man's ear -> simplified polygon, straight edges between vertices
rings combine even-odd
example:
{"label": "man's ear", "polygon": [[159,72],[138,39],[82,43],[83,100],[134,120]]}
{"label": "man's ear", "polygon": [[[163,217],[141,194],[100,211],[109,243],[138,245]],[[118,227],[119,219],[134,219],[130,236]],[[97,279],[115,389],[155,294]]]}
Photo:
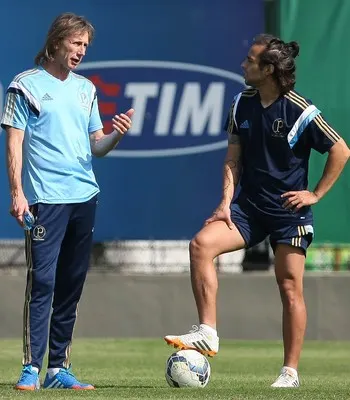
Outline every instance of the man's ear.
{"label": "man's ear", "polygon": [[269,64],[264,67],[265,73],[267,75],[272,75],[274,71],[274,66],[273,64]]}

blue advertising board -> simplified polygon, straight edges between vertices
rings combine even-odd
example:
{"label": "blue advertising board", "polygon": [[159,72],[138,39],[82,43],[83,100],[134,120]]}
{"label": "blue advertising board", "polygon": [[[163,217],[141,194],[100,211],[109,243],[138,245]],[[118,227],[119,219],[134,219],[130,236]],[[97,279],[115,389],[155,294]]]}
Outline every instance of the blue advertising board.
{"label": "blue advertising board", "polygon": [[[95,241],[123,239],[189,239],[201,226],[220,200],[222,165],[228,141],[223,126],[234,95],[244,87],[240,66],[255,35],[263,31],[263,0],[223,0],[216,2],[209,0],[181,0],[164,2],[156,1],[132,0],[127,3],[120,1],[62,1],[44,6],[40,1],[27,2],[22,0],[0,5],[3,39],[0,46],[3,61],[0,65],[0,107],[4,101],[4,92],[14,75],[32,67],[34,57],[43,44],[47,30],[55,16],[68,10],[87,17],[96,28],[96,36],[78,72],[90,79],[97,87],[100,111],[106,132],[111,131],[111,118],[116,114],[134,107],[133,127],[115,150],[106,157],[92,161],[101,191],[95,227]],[[20,238],[24,235],[9,214],[9,196],[4,157],[0,171],[1,196],[0,207],[0,239]],[[0,135],[0,152],[5,154],[5,134]]]}

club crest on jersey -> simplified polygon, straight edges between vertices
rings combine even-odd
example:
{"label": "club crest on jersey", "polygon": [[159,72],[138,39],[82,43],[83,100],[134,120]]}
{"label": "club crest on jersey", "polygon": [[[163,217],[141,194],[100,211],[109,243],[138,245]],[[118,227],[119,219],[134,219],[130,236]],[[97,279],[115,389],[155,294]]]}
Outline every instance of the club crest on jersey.
{"label": "club crest on jersey", "polygon": [[285,123],[283,119],[279,118],[277,119],[275,119],[272,125],[272,136],[281,138],[285,136],[286,136],[286,134]]}
{"label": "club crest on jersey", "polygon": [[44,226],[40,225],[36,225],[33,229],[32,234],[34,242],[35,241],[43,241],[45,236],[46,236],[46,230]]}
{"label": "club crest on jersey", "polygon": [[82,107],[87,110],[89,107],[89,99],[87,95],[84,91],[80,91],[78,94],[78,97]]}

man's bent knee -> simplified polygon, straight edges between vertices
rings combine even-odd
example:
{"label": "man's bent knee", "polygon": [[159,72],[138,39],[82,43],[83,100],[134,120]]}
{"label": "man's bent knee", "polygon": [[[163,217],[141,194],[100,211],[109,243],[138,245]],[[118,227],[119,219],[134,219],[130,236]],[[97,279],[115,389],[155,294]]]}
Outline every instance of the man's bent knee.
{"label": "man's bent knee", "polygon": [[189,248],[191,260],[193,258],[202,258],[211,253],[212,245],[212,243],[209,237],[203,233],[199,232],[190,242]]}
{"label": "man's bent knee", "polygon": [[190,254],[191,260],[200,259],[213,259],[221,254],[237,250],[246,246],[243,238],[236,227],[232,230],[228,229],[227,225],[222,221],[216,221],[204,227],[190,242]]}

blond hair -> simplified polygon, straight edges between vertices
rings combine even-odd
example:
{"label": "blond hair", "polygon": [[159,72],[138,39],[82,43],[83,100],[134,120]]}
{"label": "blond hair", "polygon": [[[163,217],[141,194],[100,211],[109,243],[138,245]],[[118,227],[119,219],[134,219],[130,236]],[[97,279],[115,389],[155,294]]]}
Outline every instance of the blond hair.
{"label": "blond hair", "polygon": [[94,35],[94,28],[91,23],[84,18],[73,13],[65,13],[58,16],[53,22],[49,30],[47,35],[45,44],[43,48],[39,51],[34,60],[35,65],[41,65],[46,62],[52,60],[56,51],[58,45],[65,39],[75,33],[80,32],[87,32],[89,39],[89,43],[91,43],[93,39]]}

